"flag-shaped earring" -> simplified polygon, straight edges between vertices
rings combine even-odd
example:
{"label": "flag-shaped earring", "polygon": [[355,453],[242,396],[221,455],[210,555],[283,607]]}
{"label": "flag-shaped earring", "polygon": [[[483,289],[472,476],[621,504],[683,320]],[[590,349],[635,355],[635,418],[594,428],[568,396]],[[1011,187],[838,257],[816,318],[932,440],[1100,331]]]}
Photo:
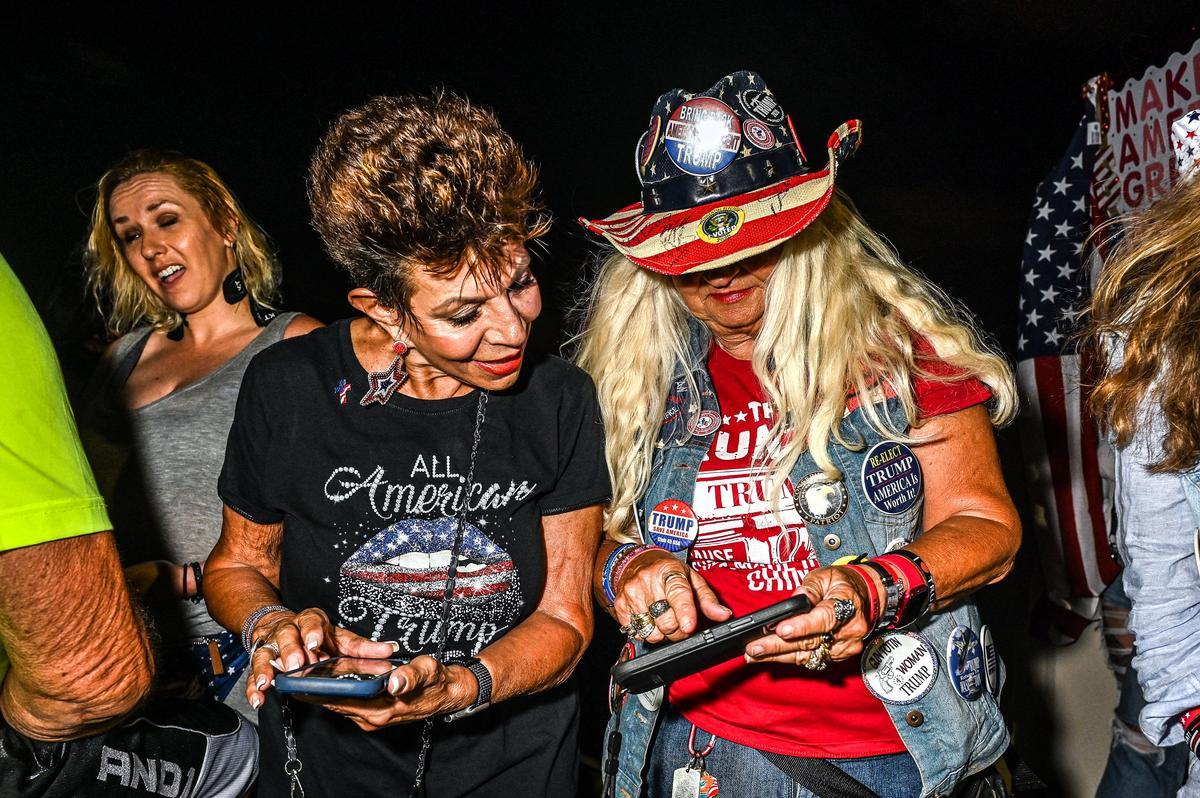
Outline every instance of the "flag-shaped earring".
{"label": "flag-shaped earring", "polygon": [[395,392],[408,379],[408,374],[405,368],[404,357],[410,348],[404,341],[398,339],[393,342],[392,347],[395,357],[389,366],[382,371],[368,373],[369,383],[368,389],[360,401],[360,406],[366,406],[373,403],[386,404]]}

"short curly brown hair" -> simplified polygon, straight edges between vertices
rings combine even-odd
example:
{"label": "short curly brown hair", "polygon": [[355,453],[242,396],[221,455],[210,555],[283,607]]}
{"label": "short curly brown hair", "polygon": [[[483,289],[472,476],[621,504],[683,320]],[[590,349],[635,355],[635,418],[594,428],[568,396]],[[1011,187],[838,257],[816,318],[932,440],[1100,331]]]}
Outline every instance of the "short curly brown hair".
{"label": "short curly brown hair", "polygon": [[372,290],[383,303],[411,319],[412,268],[419,267],[439,277],[451,274],[465,262],[483,279],[495,284],[500,278],[504,247],[512,242],[524,242],[545,234],[550,221],[537,196],[537,170],[501,125],[494,113],[454,93],[440,92],[430,95],[381,96],[338,116],[310,163],[308,190],[314,225],[332,258],[347,270],[356,285]]}

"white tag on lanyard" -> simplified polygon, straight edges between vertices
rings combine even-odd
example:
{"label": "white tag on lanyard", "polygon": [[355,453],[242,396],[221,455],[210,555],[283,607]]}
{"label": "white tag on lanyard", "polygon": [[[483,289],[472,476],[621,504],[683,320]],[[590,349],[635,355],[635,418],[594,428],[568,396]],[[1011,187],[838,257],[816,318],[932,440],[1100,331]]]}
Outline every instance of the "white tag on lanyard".
{"label": "white tag on lanyard", "polygon": [[689,765],[674,770],[672,782],[671,798],[698,798],[702,770]]}

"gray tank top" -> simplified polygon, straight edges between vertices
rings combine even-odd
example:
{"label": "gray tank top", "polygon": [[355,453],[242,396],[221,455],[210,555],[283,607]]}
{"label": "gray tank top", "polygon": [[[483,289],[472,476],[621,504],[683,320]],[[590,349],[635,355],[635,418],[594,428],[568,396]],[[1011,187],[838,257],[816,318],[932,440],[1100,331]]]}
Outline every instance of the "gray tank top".
{"label": "gray tank top", "polygon": [[[280,313],[243,350],[205,377],[134,411],[120,408],[119,395],[146,346],[153,328],[139,328],[122,337],[116,345],[104,389],[103,434],[123,456],[108,457],[117,472],[97,475],[112,515],[117,541],[125,564],[160,558],[177,563],[204,562],[219,538],[222,525],[222,503],[216,489],[242,378],[252,356],[282,339],[287,326],[299,313]],[[184,600],[151,607],[161,636],[166,644],[224,631],[203,605]]]}

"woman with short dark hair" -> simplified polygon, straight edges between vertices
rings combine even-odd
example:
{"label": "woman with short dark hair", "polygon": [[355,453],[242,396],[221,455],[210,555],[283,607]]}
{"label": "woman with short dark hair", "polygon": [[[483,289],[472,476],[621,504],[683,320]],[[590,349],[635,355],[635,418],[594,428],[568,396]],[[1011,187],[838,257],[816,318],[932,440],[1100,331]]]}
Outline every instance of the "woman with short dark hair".
{"label": "woman with short dark hair", "polygon": [[[269,796],[286,791],[285,743],[294,732],[302,785],[312,794],[396,795],[418,782],[432,795],[569,795],[575,790],[577,700],[565,682],[590,640],[592,617],[587,582],[609,489],[595,391],[585,373],[555,358],[526,362],[529,331],[542,306],[526,243],[548,227],[535,196],[535,172],[493,114],[451,94],[378,98],[338,118],[312,160],[310,193],[314,222],[330,253],[355,281],[348,300],[363,315],[270,350],[251,364],[239,403],[219,489],[226,506],[222,538],[209,563],[206,594],[218,617],[254,647],[249,700],[263,706],[261,791]],[[275,674],[332,655],[403,658],[379,698],[282,705],[270,683]]]}

